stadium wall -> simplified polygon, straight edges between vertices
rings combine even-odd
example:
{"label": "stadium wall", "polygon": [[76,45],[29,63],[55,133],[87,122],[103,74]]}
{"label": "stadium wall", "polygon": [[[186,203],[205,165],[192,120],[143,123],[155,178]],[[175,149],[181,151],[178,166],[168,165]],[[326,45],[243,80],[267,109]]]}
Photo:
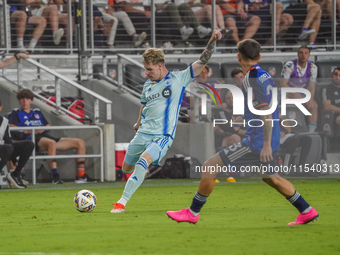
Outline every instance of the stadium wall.
{"label": "stadium wall", "polygon": [[[86,143],[88,154],[99,153],[99,146],[100,144],[98,131],[88,129],[90,130],[55,130],[51,131],[51,134],[56,137],[60,137],[64,136],[82,138]],[[65,126],[70,125],[74,126],[82,124],[66,115],[57,113],[55,109],[38,100],[34,100],[31,108],[39,108],[52,126]],[[0,114],[3,116],[10,112],[14,108],[18,108],[19,104],[16,98],[16,92],[18,91],[18,87],[6,81],[0,81],[0,90],[3,109]],[[74,180],[76,175],[76,164],[74,159],[60,159],[58,162],[58,169],[60,172],[63,180]],[[98,158],[90,158],[86,160],[86,172],[92,177],[99,179],[100,177],[100,162]],[[41,171],[37,177],[37,181],[50,181],[49,168],[45,171]],[[25,179],[32,180],[32,161],[30,160],[25,167]],[[62,154],[75,154],[75,151],[69,151]],[[37,169],[41,166],[41,161],[37,160]]]}

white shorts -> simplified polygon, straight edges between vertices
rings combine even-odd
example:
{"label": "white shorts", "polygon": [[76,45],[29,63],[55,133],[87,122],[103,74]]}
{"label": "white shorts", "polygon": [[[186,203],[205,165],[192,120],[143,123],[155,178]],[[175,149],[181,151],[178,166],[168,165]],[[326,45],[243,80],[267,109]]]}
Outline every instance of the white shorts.
{"label": "white shorts", "polygon": [[44,7],[39,7],[41,8],[36,8],[32,10],[31,11],[32,16],[37,16],[38,17],[42,16],[43,10],[46,8]]}

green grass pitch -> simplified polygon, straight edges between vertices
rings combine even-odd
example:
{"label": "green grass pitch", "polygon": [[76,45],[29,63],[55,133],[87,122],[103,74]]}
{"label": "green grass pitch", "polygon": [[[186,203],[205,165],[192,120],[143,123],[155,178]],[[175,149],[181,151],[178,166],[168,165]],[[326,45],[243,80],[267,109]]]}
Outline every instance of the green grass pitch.
{"label": "green grass pitch", "polygon": [[[316,254],[340,254],[340,184],[339,179],[316,179],[292,179],[296,189],[319,211],[320,219],[307,225],[287,226],[288,222],[294,221],[299,212],[274,190],[257,179],[239,180],[235,183],[227,183],[223,180],[218,184],[200,214],[200,219],[197,224],[177,223],[168,218],[165,213],[168,210],[177,210],[189,206],[198,185],[198,180],[146,180],[127,205],[125,214],[111,214],[112,204],[120,198],[125,182],[119,182],[77,185],[72,183],[62,185],[42,184],[34,186],[30,185],[27,190],[7,189],[0,190],[0,254],[33,254],[37,255],[48,254],[97,254],[243,254],[285,254],[289,255]],[[92,213],[80,213],[74,208],[73,199],[75,193],[82,189],[90,189],[96,194],[98,201],[97,206]]]}

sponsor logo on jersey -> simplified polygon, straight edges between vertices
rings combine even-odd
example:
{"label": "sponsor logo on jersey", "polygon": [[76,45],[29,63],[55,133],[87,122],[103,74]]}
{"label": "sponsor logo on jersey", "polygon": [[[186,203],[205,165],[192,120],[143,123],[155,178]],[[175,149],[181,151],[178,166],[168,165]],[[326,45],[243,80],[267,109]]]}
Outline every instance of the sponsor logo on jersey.
{"label": "sponsor logo on jersey", "polygon": [[159,95],[161,94],[157,93],[149,96],[147,96],[147,102],[148,102],[161,96]]}
{"label": "sponsor logo on jersey", "polygon": [[162,92],[162,96],[165,98],[169,98],[171,96],[172,92],[170,88],[165,88]]}

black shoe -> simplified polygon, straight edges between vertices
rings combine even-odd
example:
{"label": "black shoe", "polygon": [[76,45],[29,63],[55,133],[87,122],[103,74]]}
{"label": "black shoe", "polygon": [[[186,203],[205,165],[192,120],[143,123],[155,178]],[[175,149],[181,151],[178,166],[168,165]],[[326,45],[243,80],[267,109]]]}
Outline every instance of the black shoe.
{"label": "black shoe", "polygon": [[20,176],[21,175],[17,176],[16,176],[14,172],[11,172],[7,174],[7,179],[12,183],[13,183],[14,186],[20,189],[25,189],[26,187],[26,185],[24,185]]}
{"label": "black shoe", "polygon": [[52,178],[52,184],[63,184],[63,181],[61,179],[59,174],[55,174],[57,175],[53,175]]}
{"label": "black shoe", "polygon": [[86,183],[95,183],[98,181],[90,177],[86,174],[82,175],[84,176],[78,177],[77,175],[75,182],[75,183],[79,184]]}

